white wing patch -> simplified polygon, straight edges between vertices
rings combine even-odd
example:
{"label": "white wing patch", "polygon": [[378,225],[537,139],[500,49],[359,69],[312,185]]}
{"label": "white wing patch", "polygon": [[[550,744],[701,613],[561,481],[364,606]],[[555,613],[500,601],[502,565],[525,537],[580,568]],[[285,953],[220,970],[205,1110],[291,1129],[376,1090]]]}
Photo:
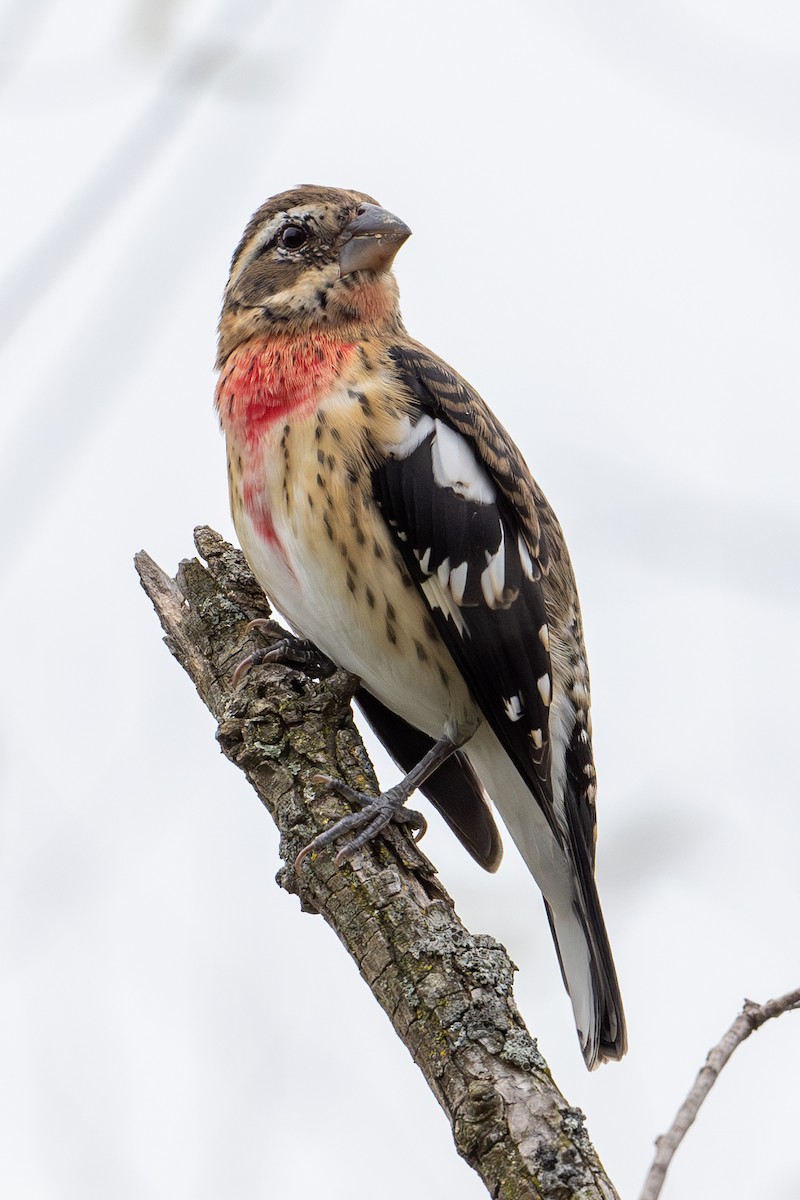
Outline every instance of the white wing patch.
{"label": "white wing patch", "polygon": [[536,573],[530,553],[523,537],[520,533],[518,536],[518,550],[521,564],[524,574],[532,582],[536,577]]}
{"label": "white wing patch", "polygon": [[468,564],[465,560],[456,568],[450,572],[449,581],[449,586],[455,603],[460,606],[462,602],[468,575]]}
{"label": "white wing patch", "polygon": [[505,578],[505,553],[504,532],[501,525],[501,540],[497,551],[493,554],[485,551],[487,564],[486,568],[481,575],[481,585],[484,598],[488,607],[495,608],[503,597]]}
{"label": "white wing patch", "polygon": [[450,617],[462,638],[470,636],[459,607],[454,601],[449,589],[441,584],[438,574],[430,575],[430,576],[421,583],[422,591],[431,607],[440,609],[446,617]]}
{"label": "white wing patch", "polygon": [[480,504],[492,504],[496,497],[496,490],[488,474],[479,462],[471,445],[463,436],[437,419],[435,423],[435,436],[431,445],[433,471],[435,483],[441,487],[448,487],[464,498]]}
{"label": "white wing patch", "polygon": [[523,715],[523,707],[520,695],[516,694],[503,701],[504,705],[505,713],[508,719],[513,722],[520,720]]}
{"label": "white wing patch", "polygon": [[550,676],[546,674],[537,679],[537,687],[543,703],[548,708],[551,701],[551,683]]}

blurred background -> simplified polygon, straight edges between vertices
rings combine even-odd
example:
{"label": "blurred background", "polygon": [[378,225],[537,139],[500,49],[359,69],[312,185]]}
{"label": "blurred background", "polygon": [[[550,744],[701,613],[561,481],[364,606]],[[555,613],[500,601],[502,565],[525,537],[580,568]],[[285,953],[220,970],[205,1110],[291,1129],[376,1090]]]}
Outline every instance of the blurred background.
{"label": "blurred background", "polygon": [[[636,1197],[653,1150],[705,1057],[748,996],[761,1001],[800,984],[797,755],[800,561],[798,370],[800,211],[800,9],[779,0],[494,0],[493,4],[365,0],[5,0],[0,9],[0,148],[4,174],[0,288],[3,685],[0,717],[0,1187],[14,1198],[230,1200],[275,1196],[480,1198],[484,1188],[454,1153],[446,1121],[352,965],[325,926],[276,888],[277,834],[244,780],[217,752],[212,721],[166,649],[131,562],[142,546],[172,573],[201,521],[231,536],[223,445],[212,408],[215,324],[230,255],[251,212],[270,194],[305,181],[367,190],[415,230],[397,263],[407,327],[474,382],[513,434],[565,525],[581,589],[592,672],[600,815],[598,878],[630,1021],[630,1052],[623,1064],[585,1073],[538,893],[509,845],[499,876],[484,876],[434,817],[425,845],[468,926],[503,940],[518,965],[518,1003],[570,1102],[581,1107],[603,1162],[626,1200]],[[797,1137],[800,1016],[767,1025],[734,1057],[673,1164],[665,1197],[800,1196]],[[384,781],[396,772],[376,754]]]}

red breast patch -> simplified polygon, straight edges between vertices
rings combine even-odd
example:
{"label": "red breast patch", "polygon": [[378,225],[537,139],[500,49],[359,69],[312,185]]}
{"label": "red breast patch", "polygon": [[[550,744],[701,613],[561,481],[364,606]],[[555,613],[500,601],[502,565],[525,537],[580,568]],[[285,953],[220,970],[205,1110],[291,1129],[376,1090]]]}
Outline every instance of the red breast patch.
{"label": "red breast patch", "polygon": [[223,429],[241,444],[253,447],[272,424],[294,412],[309,408],[327,391],[344,368],[353,350],[353,344],[318,335],[313,338],[276,338],[254,340],[237,348],[228,359],[218,381],[215,399]]}

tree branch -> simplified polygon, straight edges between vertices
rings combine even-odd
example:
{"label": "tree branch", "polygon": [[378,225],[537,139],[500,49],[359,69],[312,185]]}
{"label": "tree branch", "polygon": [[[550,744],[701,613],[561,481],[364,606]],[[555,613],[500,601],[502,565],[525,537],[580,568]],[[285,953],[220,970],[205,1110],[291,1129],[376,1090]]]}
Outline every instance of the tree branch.
{"label": "tree branch", "polygon": [[719,1042],[708,1054],[705,1065],[700,1070],[693,1086],[667,1133],[657,1140],[657,1151],[639,1200],[657,1200],[661,1192],[669,1166],[678,1147],[694,1121],[701,1106],[720,1073],[738,1046],[765,1022],[786,1012],[800,1008],[800,988],[761,1005],[745,999],[742,1011]]}
{"label": "tree branch", "polygon": [[[165,629],[167,645],[195,683],[198,692],[218,722],[217,736],[224,754],[243,770],[281,832],[279,884],[298,895],[303,910],[322,914],[347,949],[450,1120],[457,1149],[479,1174],[493,1197],[514,1200],[619,1200],[585,1132],[582,1113],[565,1102],[516,1007],[512,989],[514,967],[503,948],[489,936],[471,934],[461,923],[430,862],[397,826],[335,870],[333,853],[315,854],[296,872],[293,864],[300,849],[343,810],[341,800],[315,793],[312,778],[321,770],[343,778],[357,789],[377,789],[376,778],[352,719],[350,700],[358,681],[342,672],[318,683],[294,669],[274,665],[254,671],[241,688],[231,688],[232,673],[256,634],[245,632],[249,620],[269,616],[269,607],[242,556],[210,528],[195,530],[195,543],[207,566],[195,559],[181,563],[176,580],[169,578],[144,551],[136,556],[136,569]],[[276,640],[286,632],[272,624]]]}

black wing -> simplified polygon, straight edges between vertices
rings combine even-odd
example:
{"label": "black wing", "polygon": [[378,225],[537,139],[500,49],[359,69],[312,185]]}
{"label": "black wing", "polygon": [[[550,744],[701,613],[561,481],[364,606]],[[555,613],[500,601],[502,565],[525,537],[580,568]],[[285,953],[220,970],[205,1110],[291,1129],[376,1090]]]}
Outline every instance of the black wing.
{"label": "black wing", "polygon": [[[502,858],[502,843],[480,782],[466,757],[457,752],[432,774],[421,788],[474,859],[489,872],[496,872]],[[355,699],[369,723],[394,760],[404,772],[411,770],[433,746],[433,740],[387,708],[363,687],[356,690]]]}
{"label": "black wing", "polygon": [[[468,409],[462,406],[453,420],[451,396],[464,397],[466,385],[433,356],[426,361],[421,347],[395,346],[390,352],[404,383],[419,405],[400,444],[381,448],[384,456],[372,474],[376,501],[397,538],[397,544],[410,573],[428,605],[436,625],[486,719],[528,783],[560,839],[564,828],[554,816],[551,791],[549,711],[552,689],[548,620],[541,580],[548,549],[541,530],[521,514],[468,431]],[[519,456],[498,424],[493,429],[512,473]],[[477,396],[480,408],[474,415],[484,422],[492,416]]]}

